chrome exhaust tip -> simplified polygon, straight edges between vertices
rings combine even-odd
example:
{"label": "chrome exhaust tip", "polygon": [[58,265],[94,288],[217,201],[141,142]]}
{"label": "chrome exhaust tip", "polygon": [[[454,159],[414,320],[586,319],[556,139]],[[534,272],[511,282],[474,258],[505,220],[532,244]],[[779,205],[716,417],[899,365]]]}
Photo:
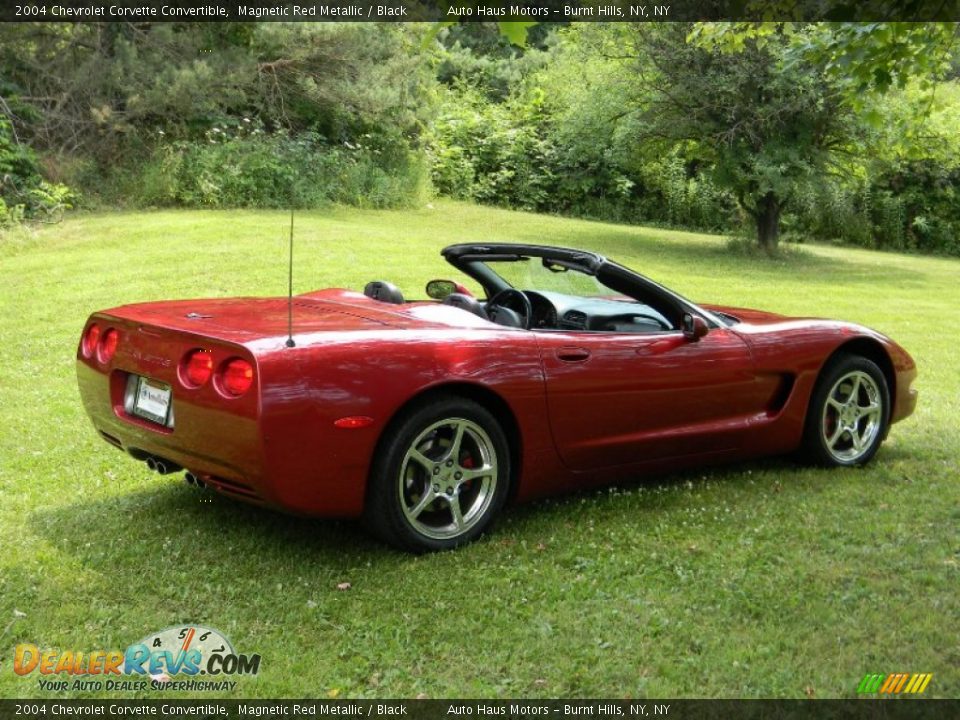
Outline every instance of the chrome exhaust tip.
{"label": "chrome exhaust tip", "polygon": [[194,487],[198,489],[203,489],[206,487],[206,483],[199,477],[188,471],[185,474],[184,478],[184,482],[188,485]]}
{"label": "chrome exhaust tip", "polygon": [[152,457],[148,457],[145,462],[147,466],[150,470],[155,472],[158,471],[158,468],[156,459]]}
{"label": "chrome exhaust tip", "polygon": [[154,468],[160,475],[165,475],[177,472],[183,469],[179,464],[164,458],[153,457],[152,459],[154,463]]}

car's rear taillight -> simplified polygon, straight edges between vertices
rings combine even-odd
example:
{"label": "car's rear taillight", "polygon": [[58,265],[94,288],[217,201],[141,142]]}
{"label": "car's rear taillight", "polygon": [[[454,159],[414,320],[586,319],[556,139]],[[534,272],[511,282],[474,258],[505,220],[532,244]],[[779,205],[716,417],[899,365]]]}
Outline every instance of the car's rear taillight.
{"label": "car's rear taillight", "polygon": [[181,367],[181,380],[187,387],[200,387],[208,382],[213,372],[214,363],[212,353],[206,350],[196,349],[188,352],[184,357]]}
{"label": "car's rear taillight", "polygon": [[248,362],[240,358],[232,358],[224,363],[220,368],[219,385],[226,394],[236,397],[240,396],[247,392],[253,383],[254,375],[253,366]]}
{"label": "car's rear taillight", "polygon": [[116,351],[119,340],[119,332],[112,328],[104,332],[100,339],[97,354],[98,359],[102,363],[108,363],[113,357]]}
{"label": "car's rear taillight", "polygon": [[84,357],[92,357],[96,350],[100,335],[100,327],[96,324],[91,324],[87,330],[82,340],[81,347],[81,351]]}

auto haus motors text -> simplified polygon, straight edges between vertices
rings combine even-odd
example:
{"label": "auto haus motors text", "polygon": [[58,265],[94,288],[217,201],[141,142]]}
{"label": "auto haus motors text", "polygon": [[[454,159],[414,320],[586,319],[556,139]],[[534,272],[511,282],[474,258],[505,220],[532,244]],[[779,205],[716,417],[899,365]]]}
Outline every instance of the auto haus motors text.
{"label": "auto haus motors text", "polygon": [[[155,650],[142,643],[137,643],[122,651],[117,650],[84,652],[76,651],[41,650],[34,644],[22,644],[15,647],[13,670],[18,675],[24,676],[37,672],[42,676],[39,682],[41,691],[99,691],[103,690],[140,691],[148,689],[182,689],[186,690],[231,689],[232,683],[216,682],[238,676],[257,675],[262,657],[258,654],[245,655],[232,652],[205,652],[201,649],[175,650]],[[184,676],[189,679],[186,683],[180,679]],[[204,676],[204,681],[197,680],[197,676]]]}

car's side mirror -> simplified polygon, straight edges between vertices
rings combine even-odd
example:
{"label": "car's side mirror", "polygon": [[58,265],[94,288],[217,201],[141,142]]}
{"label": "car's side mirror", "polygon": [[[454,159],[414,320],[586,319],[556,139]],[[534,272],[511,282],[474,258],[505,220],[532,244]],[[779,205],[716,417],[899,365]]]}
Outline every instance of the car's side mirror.
{"label": "car's side mirror", "polygon": [[691,341],[697,341],[709,332],[709,327],[706,321],[701,316],[690,313],[684,313],[682,320],[682,328],[684,336]]}
{"label": "car's side mirror", "polygon": [[441,300],[458,291],[458,284],[450,280],[435,279],[430,281],[426,285],[426,293],[431,299]]}

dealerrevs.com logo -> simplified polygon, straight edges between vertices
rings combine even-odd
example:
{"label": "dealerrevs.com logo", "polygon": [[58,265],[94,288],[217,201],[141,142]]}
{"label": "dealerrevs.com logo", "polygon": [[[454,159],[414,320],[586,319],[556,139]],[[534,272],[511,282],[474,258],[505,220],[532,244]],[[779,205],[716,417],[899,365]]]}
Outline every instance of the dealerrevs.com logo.
{"label": "dealerrevs.com logo", "polygon": [[15,649],[13,670],[17,675],[26,676],[36,673],[39,677],[39,689],[49,691],[142,691],[146,690],[231,691],[237,686],[237,676],[256,676],[260,669],[261,655],[237,653],[228,639],[217,630],[202,626],[175,626],[149,635],[122,650],[99,650],[87,651],[48,649],[42,650],[35,644],[19,644]]}

